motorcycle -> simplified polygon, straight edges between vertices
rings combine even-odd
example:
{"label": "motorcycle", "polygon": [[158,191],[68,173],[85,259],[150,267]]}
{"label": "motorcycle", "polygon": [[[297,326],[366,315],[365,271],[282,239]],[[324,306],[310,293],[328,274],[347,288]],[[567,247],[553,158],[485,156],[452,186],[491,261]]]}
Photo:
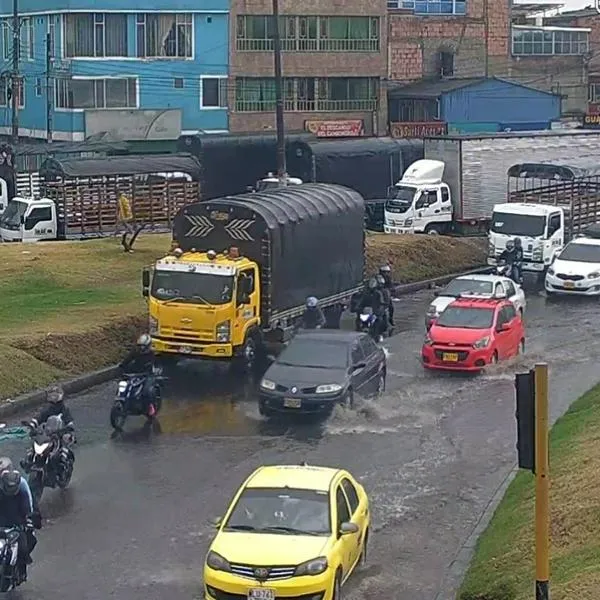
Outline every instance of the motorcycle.
{"label": "motorcycle", "polygon": [[143,391],[145,382],[150,375],[146,374],[125,374],[123,379],[118,383],[117,395],[110,412],[110,423],[114,430],[121,432],[128,416],[145,416],[151,423],[160,410],[162,403],[162,393],[160,383],[166,379],[162,374],[162,369],[154,366],[152,375],[154,382],[152,394],[152,399],[144,405]]}
{"label": "motorcycle", "polygon": [[359,330],[362,331],[368,332],[375,341],[381,341],[382,337],[379,332],[379,319],[374,313],[372,307],[365,307],[359,315]]}
{"label": "motorcycle", "polygon": [[7,592],[16,588],[26,580],[26,566],[17,562],[19,539],[21,532],[20,527],[6,527],[0,529],[0,592]]}
{"label": "motorcycle", "polygon": [[72,434],[75,429],[71,426],[65,426],[60,415],[49,417],[46,423],[39,427],[27,421],[22,421],[22,425],[29,429],[32,440],[32,446],[26,459],[21,461],[21,465],[28,476],[28,483],[33,497],[34,507],[38,506],[45,487],[66,489],[70,482],[73,472],[75,457],[70,445],[74,440]]}
{"label": "motorcycle", "polygon": [[519,285],[521,284],[521,281],[518,281],[519,278],[514,276],[514,265],[509,263],[504,260],[498,262],[496,269],[496,274],[500,276],[509,278]]}

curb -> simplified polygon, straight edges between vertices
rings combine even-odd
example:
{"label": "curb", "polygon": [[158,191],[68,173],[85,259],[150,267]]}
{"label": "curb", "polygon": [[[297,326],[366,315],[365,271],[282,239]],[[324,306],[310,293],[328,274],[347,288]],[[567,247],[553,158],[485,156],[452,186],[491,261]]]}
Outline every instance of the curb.
{"label": "curb", "polygon": [[[114,365],[61,382],[60,382],[66,394],[74,394],[78,393],[105,382],[109,381],[115,377],[118,371],[118,367]],[[44,403],[46,393],[44,389],[20,395],[13,399],[5,400],[0,406],[0,418],[4,418],[12,415],[26,408],[34,407]]]}
{"label": "curb", "polygon": [[397,296],[404,295],[442,284],[447,283],[456,277],[474,274],[481,274],[493,272],[494,267],[486,266],[481,266],[468,271],[446,275],[426,280],[410,283],[396,285],[394,288],[394,295]]}
{"label": "curb", "polygon": [[[118,374],[118,368],[115,364],[108,367],[61,382],[66,394],[75,394],[111,380]],[[45,401],[45,388],[24,394],[12,399],[5,400],[0,406],[0,419],[10,416],[26,408],[38,406]],[[437,285],[446,283],[458,276],[487,272],[491,271],[492,267],[481,267],[469,271],[441,276],[436,278],[405,284],[401,284],[394,287],[394,296],[406,295],[423,289],[427,289]]]}

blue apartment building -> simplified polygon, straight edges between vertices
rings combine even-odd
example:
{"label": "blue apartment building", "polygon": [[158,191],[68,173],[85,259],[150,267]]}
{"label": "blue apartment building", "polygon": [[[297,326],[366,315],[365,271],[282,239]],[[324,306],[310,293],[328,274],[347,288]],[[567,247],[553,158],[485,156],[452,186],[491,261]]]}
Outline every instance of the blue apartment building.
{"label": "blue apartment building", "polygon": [[[46,138],[49,119],[54,140],[79,141],[104,131],[134,139],[173,139],[187,133],[228,131],[227,82],[229,57],[229,0],[92,0],[19,0],[21,91],[20,95],[19,132],[22,137]],[[11,72],[13,55],[13,35],[12,0],[0,0],[0,135],[11,134]]]}

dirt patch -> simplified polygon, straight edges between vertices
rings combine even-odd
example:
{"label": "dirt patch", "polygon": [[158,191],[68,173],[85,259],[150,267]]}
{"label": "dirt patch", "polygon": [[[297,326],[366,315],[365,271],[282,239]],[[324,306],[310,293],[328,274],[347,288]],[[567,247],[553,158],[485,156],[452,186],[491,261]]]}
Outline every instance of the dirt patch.
{"label": "dirt patch", "polygon": [[[0,295],[7,299],[0,311],[0,400],[44,386],[57,379],[63,379],[104,367],[117,362],[147,324],[146,307],[140,293],[140,272],[142,266],[150,264],[168,248],[168,236],[149,235],[140,238],[134,254],[123,254],[116,240],[107,240],[8,247],[7,261],[0,265]],[[485,264],[486,241],[429,236],[368,234],[366,256],[368,272],[373,273],[383,264],[389,262],[393,268],[394,278],[398,283],[412,282],[470,269]]]}
{"label": "dirt patch", "polygon": [[398,283],[409,283],[464,271],[486,264],[488,241],[484,238],[458,238],[424,235],[403,235],[367,234],[366,265],[368,273],[375,273],[382,264],[388,263],[392,266],[394,279]]}

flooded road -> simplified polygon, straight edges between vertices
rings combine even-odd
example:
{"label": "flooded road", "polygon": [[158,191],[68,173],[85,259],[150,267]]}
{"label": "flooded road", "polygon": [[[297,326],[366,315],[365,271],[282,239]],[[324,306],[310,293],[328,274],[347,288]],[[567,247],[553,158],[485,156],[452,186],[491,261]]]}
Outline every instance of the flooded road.
{"label": "flooded road", "polygon": [[[550,363],[552,416],[556,418],[579,395],[596,383],[600,341],[596,333],[597,300],[547,303],[544,297],[528,294],[526,354],[513,363],[502,364],[480,377],[424,373],[418,359],[424,332],[423,318],[432,293],[424,292],[396,303],[397,334],[384,344],[388,351],[388,390],[379,400],[359,402],[354,410],[337,409],[327,421],[287,419],[270,423],[259,417],[252,385],[233,380],[222,368],[192,365],[184,369],[180,380],[170,382],[160,420],[162,433],[145,435],[134,420],[128,423],[129,433],[111,440],[108,415],[115,390],[114,382],[80,395],[72,405],[80,435],[72,488],[63,494],[49,490],[41,505],[48,522],[39,537],[29,581],[19,590],[19,600],[98,600],[113,596],[122,600],[202,598],[202,563],[213,532],[209,520],[221,514],[240,483],[257,465],[303,461],[347,468],[367,486],[373,509],[373,532],[369,554],[370,566],[348,582],[343,595],[348,600],[392,599],[397,600],[443,600],[451,598],[459,575],[450,566],[516,459],[513,374],[543,360]],[[18,459],[23,455],[26,441],[5,442],[3,451]]]}

